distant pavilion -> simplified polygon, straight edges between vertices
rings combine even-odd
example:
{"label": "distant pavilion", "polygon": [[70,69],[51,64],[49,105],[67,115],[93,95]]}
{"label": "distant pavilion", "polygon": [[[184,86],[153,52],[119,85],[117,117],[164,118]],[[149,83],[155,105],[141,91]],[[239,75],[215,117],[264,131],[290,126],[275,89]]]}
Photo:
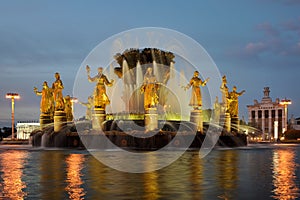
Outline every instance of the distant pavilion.
{"label": "distant pavilion", "polygon": [[277,97],[274,103],[269,95],[270,91],[269,87],[265,87],[263,93],[264,95],[260,103],[256,100],[254,100],[254,105],[247,105],[248,111],[249,126],[250,125],[256,128],[261,132],[264,139],[274,138],[274,122],[278,120],[278,134],[280,138],[285,130],[285,112],[284,105],[280,105],[280,101]]}

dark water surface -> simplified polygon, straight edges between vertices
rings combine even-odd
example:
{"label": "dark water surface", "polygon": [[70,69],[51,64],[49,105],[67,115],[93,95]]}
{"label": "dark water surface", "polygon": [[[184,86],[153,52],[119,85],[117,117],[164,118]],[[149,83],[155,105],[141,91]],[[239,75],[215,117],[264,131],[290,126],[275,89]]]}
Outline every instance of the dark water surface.
{"label": "dark water surface", "polygon": [[28,146],[0,146],[0,199],[152,199],[162,199],[167,200],[188,199],[300,199],[300,145],[281,145],[252,145],[246,148],[232,149],[220,149],[214,150],[203,159],[199,159],[198,151],[189,151],[185,153],[175,162],[167,167],[151,173],[134,174],[116,171],[102,164],[87,152],[83,150],[39,149],[34,149]]}

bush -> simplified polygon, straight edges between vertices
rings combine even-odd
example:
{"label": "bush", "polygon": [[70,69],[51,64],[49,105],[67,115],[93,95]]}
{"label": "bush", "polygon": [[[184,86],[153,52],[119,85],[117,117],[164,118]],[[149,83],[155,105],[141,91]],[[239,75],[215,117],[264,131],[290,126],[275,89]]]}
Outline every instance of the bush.
{"label": "bush", "polygon": [[289,130],[284,133],[285,139],[290,140],[298,140],[296,139],[300,138],[300,130]]}

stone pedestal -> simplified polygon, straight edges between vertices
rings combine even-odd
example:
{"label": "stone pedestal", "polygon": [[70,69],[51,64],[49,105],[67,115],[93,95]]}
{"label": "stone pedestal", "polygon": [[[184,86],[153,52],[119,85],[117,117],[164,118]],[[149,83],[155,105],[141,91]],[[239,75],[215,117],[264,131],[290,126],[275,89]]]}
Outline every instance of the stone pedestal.
{"label": "stone pedestal", "polygon": [[102,130],[103,126],[102,128],[102,124],[106,119],[106,114],[104,109],[102,108],[94,108],[94,110],[92,114],[92,128],[96,130]]}
{"label": "stone pedestal", "polygon": [[67,118],[66,120],[66,115],[65,111],[55,111],[54,116],[54,130],[55,132],[59,132],[60,131],[62,127],[66,126]]}
{"label": "stone pedestal", "polygon": [[47,125],[52,123],[53,121],[51,118],[50,114],[42,114],[44,113],[40,114],[40,127],[41,129],[45,127]]}
{"label": "stone pedestal", "polygon": [[239,132],[239,118],[237,117],[232,117],[231,120],[231,131],[238,132]]}
{"label": "stone pedestal", "polygon": [[231,121],[230,114],[226,112],[225,114],[220,117],[220,125],[228,132],[232,131],[231,130]]}
{"label": "stone pedestal", "polygon": [[144,119],[145,121],[145,125],[146,131],[150,131],[154,130],[158,128],[158,119],[157,108],[149,108],[145,109],[145,115]]}
{"label": "stone pedestal", "polygon": [[199,131],[199,132],[203,133],[203,125],[202,114],[202,110],[192,110],[190,114],[190,122],[195,123],[196,125],[197,131]]}

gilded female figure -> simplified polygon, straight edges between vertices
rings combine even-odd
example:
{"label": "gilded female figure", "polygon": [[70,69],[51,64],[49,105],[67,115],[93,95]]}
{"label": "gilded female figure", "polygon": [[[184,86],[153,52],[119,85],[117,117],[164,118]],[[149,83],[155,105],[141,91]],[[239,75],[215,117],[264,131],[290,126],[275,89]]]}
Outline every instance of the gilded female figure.
{"label": "gilded female figure", "polygon": [[144,93],[144,108],[148,108],[155,107],[158,103],[158,96],[157,92],[159,88],[159,86],[156,80],[156,78],[154,74],[153,73],[153,69],[150,67],[148,67],[144,77],[143,85],[141,87],[141,93]]}
{"label": "gilded female figure", "polygon": [[220,89],[222,93],[222,107],[223,109],[221,110],[225,112],[228,111],[229,106],[228,99],[229,101],[228,97],[229,99],[229,93],[227,85],[227,80],[225,74],[222,78],[222,84],[220,88]]}
{"label": "gilded female figure", "polygon": [[54,105],[53,98],[52,89],[48,87],[48,85],[46,81],[44,81],[43,86],[43,87],[42,91],[37,91],[39,90],[35,87],[34,86],[34,91],[36,95],[41,96],[40,107],[40,112],[44,114],[52,114],[54,110]]}
{"label": "gilded female figure", "polygon": [[94,107],[97,108],[101,108],[105,109],[106,105],[107,105],[111,102],[110,101],[106,93],[106,89],[105,85],[109,86],[109,87],[113,85],[114,81],[114,80],[109,81],[105,75],[103,73],[103,68],[101,67],[98,68],[98,74],[94,77],[92,78],[90,75],[90,68],[87,64],[86,69],[87,73],[89,82],[97,82],[96,87],[95,87],[93,96],[94,102]]}
{"label": "gilded female figure", "polygon": [[55,78],[56,78],[55,82],[53,82],[52,86],[54,102],[55,102],[55,109],[56,111],[59,110],[63,111],[65,107],[64,104],[64,100],[63,96],[62,91],[64,88],[63,84],[60,78],[60,75],[57,71],[55,74]]}

